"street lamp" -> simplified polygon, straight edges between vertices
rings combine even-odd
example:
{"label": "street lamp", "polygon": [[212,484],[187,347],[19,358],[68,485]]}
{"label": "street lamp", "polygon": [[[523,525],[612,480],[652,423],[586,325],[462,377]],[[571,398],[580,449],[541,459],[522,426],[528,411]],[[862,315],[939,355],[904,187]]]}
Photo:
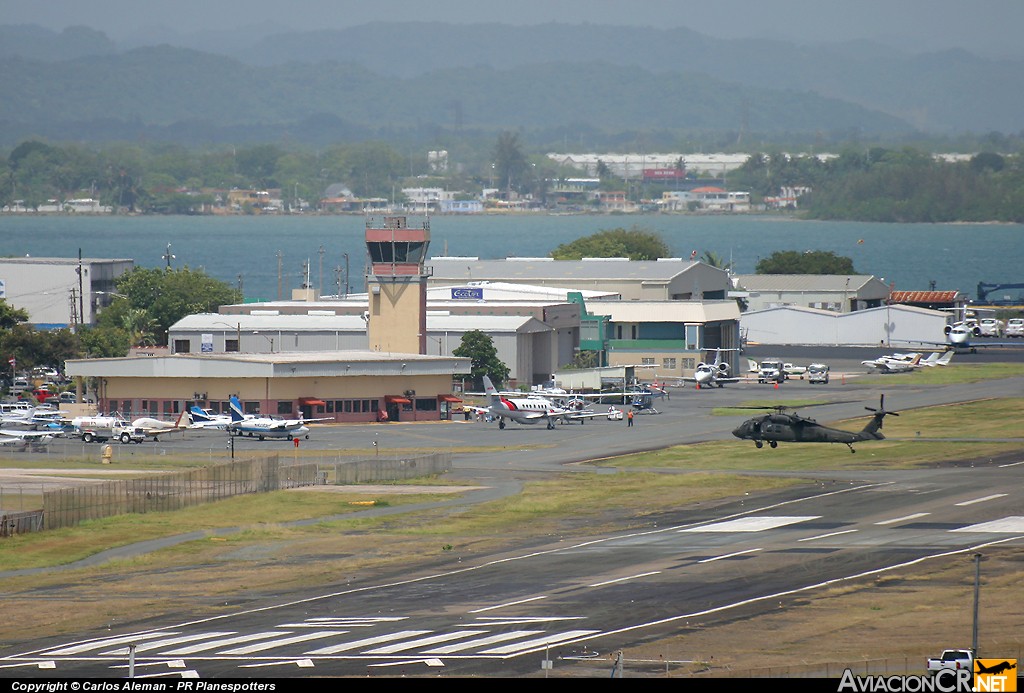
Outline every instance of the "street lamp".
{"label": "street lamp", "polygon": [[[240,352],[241,350],[240,325],[240,321],[235,325],[236,333],[236,351]],[[227,323],[218,321],[213,323],[215,325],[222,325],[226,327],[231,328],[232,326]],[[228,352],[226,343],[224,351]]]}
{"label": "street lamp", "polygon": [[269,341],[270,349],[270,353],[274,353],[274,339],[268,336],[257,331],[253,331],[253,335],[258,335]]}

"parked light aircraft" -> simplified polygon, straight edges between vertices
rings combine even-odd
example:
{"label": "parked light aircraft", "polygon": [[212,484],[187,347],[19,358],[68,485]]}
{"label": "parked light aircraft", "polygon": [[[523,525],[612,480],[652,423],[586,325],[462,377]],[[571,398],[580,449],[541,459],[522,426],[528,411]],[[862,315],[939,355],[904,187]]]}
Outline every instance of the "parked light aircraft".
{"label": "parked light aircraft", "polygon": [[693,377],[684,377],[680,379],[690,382],[695,382],[697,388],[716,386],[721,389],[724,384],[740,382],[740,377],[731,376],[729,363],[722,360],[722,349],[716,349],[714,361],[710,363],[698,363]]}
{"label": "parked light aircraft", "polygon": [[155,443],[158,441],[159,436],[178,431],[182,431],[188,428],[187,419],[188,415],[187,411],[182,411],[175,422],[170,422],[164,421],[150,417],[143,417],[136,419],[132,422],[131,426],[148,437],[152,437]]}
{"label": "parked light aircraft", "polygon": [[876,359],[862,361],[862,364],[868,366],[881,373],[902,373],[921,369],[926,367],[945,366],[951,361],[954,351],[932,352],[927,358],[923,358],[921,353],[898,353],[880,357]]}
{"label": "parked light aircraft", "polygon": [[786,413],[787,406],[774,407],[774,413],[766,414],[747,420],[733,431],[733,435],[741,439],[752,440],[760,450],[766,441],[771,448],[776,448],[779,442],[806,443],[842,443],[847,445],[851,452],[856,452],[852,443],[863,441],[885,439],[881,432],[883,418],[887,415],[899,416],[897,412],[885,411],[884,406],[884,395],[880,395],[880,408],[864,407],[869,411],[874,412],[874,416],[860,432],[847,431],[822,425],[811,419],[794,414]]}
{"label": "parked light aircraft", "polygon": [[466,406],[472,411],[498,419],[500,429],[505,429],[506,419],[522,424],[534,424],[544,421],[548,429],[554,429],[556,421],[583,421],[588,418],[607,417],[607,412],[597,412],[573,410],[558,406],[549,399],[541,397],[507,397],[499,393],[487,375],[483,379],[486,394],[489,399],[489,406],[485,407]]}
{"label": "parked light aircraft", "polygon": [[268,437],[292,439],[302,437],[309,438],[309,428],[304,424],[317,419],[286,419],[274,417],[253,416],[244,414],[241,404],[236,396],[230,396],[230,408],[232,420],[227,429],[237,436],[245,435],[263,440]]}
{"label": "parked light aircraft", "polygon": [[230,424],[233,418],[228,414],[219,414],[210,409],[204,409],[197,406],[192,406],[189,411],[190,427],[197,429],[214,429],[225,430]]}
{"label": "parked light aircraft", "polygon": [[0,445],[13,445],[44,442],[54,439],[54,433],[43,431],[24,431],[4,429],[0,431]]}

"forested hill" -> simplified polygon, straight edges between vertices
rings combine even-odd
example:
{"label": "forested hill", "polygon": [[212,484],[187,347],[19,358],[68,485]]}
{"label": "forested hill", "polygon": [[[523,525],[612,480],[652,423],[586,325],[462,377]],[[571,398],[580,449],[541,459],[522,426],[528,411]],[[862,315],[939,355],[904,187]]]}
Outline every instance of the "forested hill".
{"label": "forested hill", "polygon": [[0,133],[8,146],[30,135],[60,140],[166,140],[186,143],[290,140],[322,144],[343,137],[394,139],[412,134],[426,139],[438,132],[522,130],[538,134],[534,139],[559,143],[587,136],[588,143],[615,132],[726,133],[734,144],[744,132],[783,137],[797,132],[834,141],[862,135],[877,136],[910,132],[910,126],[898,118],[833,98],[765,86],[745,86],[690,72],[654,72],[608,63],[544,63],[501,69],[483,66],[438,69],[410,78],[386,76],[358,65],[332,62],[253,66],[231,58],[167,45],[52,62],[9,55],[0,61]]}

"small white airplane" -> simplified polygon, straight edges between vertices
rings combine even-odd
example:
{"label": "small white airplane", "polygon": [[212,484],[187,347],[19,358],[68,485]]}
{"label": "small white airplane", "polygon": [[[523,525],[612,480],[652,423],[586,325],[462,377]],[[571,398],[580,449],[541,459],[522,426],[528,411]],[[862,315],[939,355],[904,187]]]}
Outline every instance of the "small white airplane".
{"label": "small white airplane", "polygon": [[148,437],[152,437],[156,443],[161,435],[167,434],[178,431],[182,431],[190,427],[187,422],[188,415],[188,411],[182,411],[175,422],[170,422],[157,419],[150,417],[141,417],[134,420],[131,424],[132,427],[141,432]]}
{"label": "small white airplane", "polygon": [[862,365],[868,366],[878,372],[887,374],[896,373],[910,372],[922,367],[921,363],[923,355],[919,353],[911,354],[896,354],[889,356],[882,356],[873,360],[866,360],[862,361]]}
{"label": "small white airplane", "polygon": [[503,396],[494,386],[488,376],[483,376],[486,395],[491,403],[486,407],[466,406],[472,411],[498,419],[499,429],[505,429],[506,419],[522,424],[533,424],[545,422],[548,429],[555,429],[555,421],[584,421],[588,418],[608,417],[608,412],[597,412],[568,409],[557,405],[549,399],[537,396],[529,397],[513,397]]}
{"label": "small white airplane", "polygon": [[224,430],[232,423],[232,417],[228,414],[219,414],[210,409],[204,409],[197,406],[192,406],[189,411],[190,427],[196,429],[213,429]]}
{"label": "small white airplane", "polygon": [[236,396],[231,396],[229,400],[232,421],[226,429],[238,436],[256,437],[260,440],[267,438],[285,438],[290,440],[301,437],[309,438],[309,429],[305,423],[327,419],[288,419],[250,415],[244,413],[240,402]]}
{"label": "small white airplane", "polygon": [[730,375],[730,366],[728,362],[722,360],[722,349],[716,349],[714,361],[710,363],[698,363],[693,377],[684,377],[680,380],[696,383],[696,389],[715,386],[722,388],[724,384],[740,382],[741,378]]}
{"label": "small white airplane", "polygon": [[53,439],[55,434],[44,431],[26,431],[3,429],[0,432],[0,445],[13,445],[45,442]]}

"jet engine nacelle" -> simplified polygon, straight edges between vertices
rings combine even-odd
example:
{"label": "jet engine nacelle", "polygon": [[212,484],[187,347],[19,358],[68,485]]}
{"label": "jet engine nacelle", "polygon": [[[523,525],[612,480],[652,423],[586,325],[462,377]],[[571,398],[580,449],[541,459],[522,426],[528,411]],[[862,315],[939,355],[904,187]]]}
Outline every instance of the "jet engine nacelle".
{"label": "jet engine nacelle", "polygon": [[950,334],[952,330],[952,326],[951,326],[947,324],[944,328],[944,334],[948,335]]}
{"label": "jet engine nacelle", "polygon": [[730,367],[728,363],[723,363],[718,364],[718,370],[720,375],[728,375],[730,371]]}

